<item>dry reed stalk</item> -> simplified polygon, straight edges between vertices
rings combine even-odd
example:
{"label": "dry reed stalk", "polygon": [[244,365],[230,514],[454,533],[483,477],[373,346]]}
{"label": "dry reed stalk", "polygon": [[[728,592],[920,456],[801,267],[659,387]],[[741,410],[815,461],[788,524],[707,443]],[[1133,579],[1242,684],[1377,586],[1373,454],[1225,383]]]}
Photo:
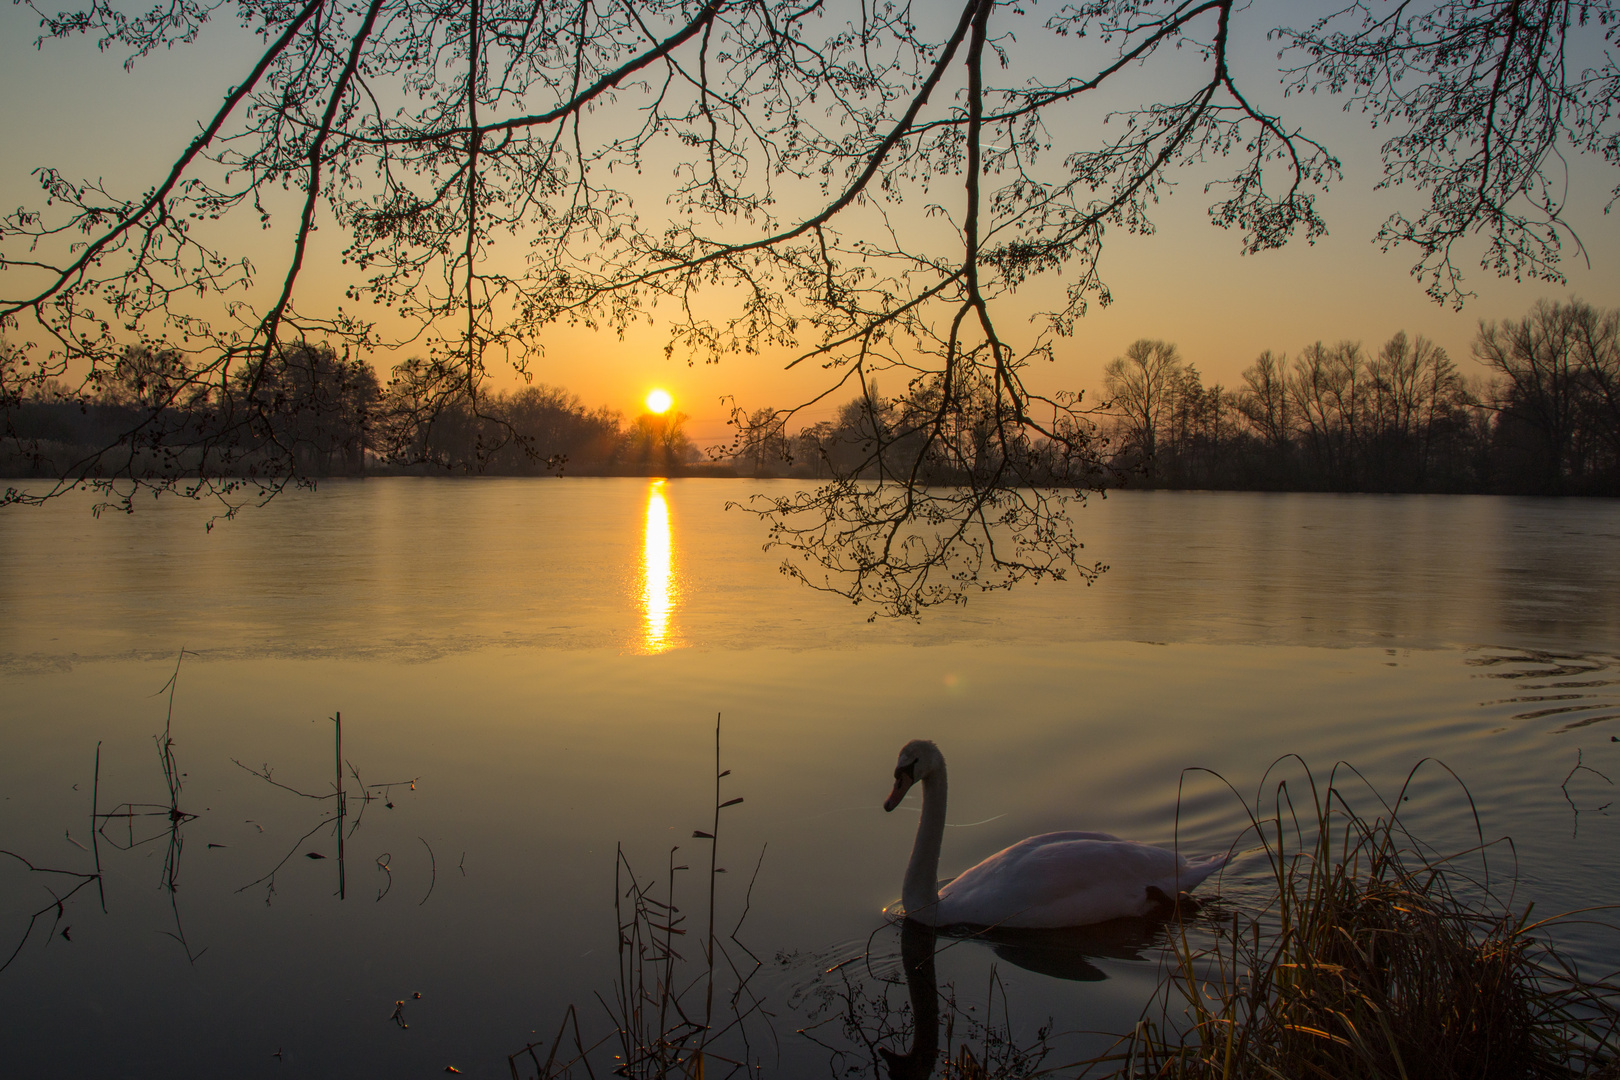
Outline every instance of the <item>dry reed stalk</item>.
{"label": "dry reed stalk", "polygon": [[[1161,992],[1158,1020],[1145,1017],[1113,1061],[1116,1076],[1246,1080],[1250,1078],[1389,1078],[1393,1080],[1537,1080],[1591,1075],[1614,1059],[1620,1032],[1620,986],[1612,976],[1589,982],[1561,957],[1548,938],[1559,925],[1599,914],[1589,910],[1540,921],[1496,896],[1489,884],[1488,843],[1442,858],[1411,837],[1398,814],[1413,776],[1384,814],[1369,821],[1352,810],[1332,773],[1325,791],[1306,770],[1311,798],[1303,828],[1285,785],[1277,785],[1273,816],[1252,819],[1276,889],[1259,911],[1206,920],[1210,943],[1195,947],[1184,922],[1173,937],[1174,965]],[[1463,864],[1478,855],[1483,872],[1477,879]]]}
{"label": "dry reed stalk", "polygon": [[[580,1031],[577,1009],[571,1004],[552,1043],[532,1043],[507,1057],[513,1080],[522,1080],[518,1059],[526,1057],[535,1068],[535,1080],[557,1080],[582,1074],[595,1078],[591,1055],[612,1042],[619,1050],[605,1070],[631,1080],[705,1080],[758,1071],[747,1025],[763,1013],[763,1003],[749,985],[761,962],[738,938],[760,865],[755,866],[736,925],[723,939],[716,929],[717,877],[727,872],[718,862],[721,810],[744,802],[742,797],[723,799],[721,782],[731,771],[721,768],[719,717],[716,726],[713,818],[710,830],[694,830],[692,838],[710,841],[707,928],[691,960],[677,949],[677,938],[686,937],[685,916],[676,901],[675,875],[690,868],[676,862],[679,846],[670,849],[661,896],[655,894],[658,881],[640,882],[621,845],[616,853],[614,909],[618,928],[617,971],[611,1000],[595,994],[612,1024],[612,1031],[588,1044]],[[716,1001],[717,977],[729,974],[732,986],[719,1010]],[[571,1055],[564,1048],[570,1026],[573,1034]]]}

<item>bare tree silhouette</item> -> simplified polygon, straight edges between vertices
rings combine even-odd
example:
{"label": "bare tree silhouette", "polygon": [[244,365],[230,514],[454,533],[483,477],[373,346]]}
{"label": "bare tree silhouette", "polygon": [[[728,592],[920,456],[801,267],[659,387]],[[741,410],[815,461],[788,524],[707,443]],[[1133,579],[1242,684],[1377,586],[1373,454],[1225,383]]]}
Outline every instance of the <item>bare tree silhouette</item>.
{"label": "bare tree silhouette", "polygon": [[[1044,12],[1007,0],[961,0],[951,9],[801,0],[236,0],[232,10],[263,47],[163,177],[137,194],[39,169],[45,206],[11,213],[0,225],[0,326],[18,342],[0,396],[8,405],[65,383],[93,392],[132,350],[164,361],[118,440],[64,469],[55,489],[6,492],[4,503],[32,503],[80,482],[103,482],[123,507],[140,486],[221,498],[226,512],[309,475],[267,384],[288,350],[326,349],[339,365],[388,345],[420,351],[393,386],[416,422],[379,425],[379,454],[410,460],[419,428],[448,403],[481,418],[490,364],[507,363],[526,377],[549,328],[563,322],[618,330],[662,304],[674,348],[696,361],[778,347],[829,372],[824,395],[860,388],[870,436],[821,489],[757,505],[803,580],[899,614],[1027,579],[1083,572],[1067,509],[1101,481],[1092,426],[1076,394],[1036,393],[1025,376],[1108,290],[1098,264],[1107,230],[1151,230],[1150,210],[1185,165],[1207,178],[1210,218],[1252,252],[1324,232],[1315,193],[1340,173],[1336,158],[1245,88],[1278,70],[1239,71],[1232,42],[1252,13],[1236,0],[1105,0]],[[1384,147],[1387,180],[1430,196],[1428,209],[1390,217],[1384,242],[1414,244],[1435,297],[1461,300],[1456,260],[1477,233],[1491,270],[1553,279],[1565,227],[1557,171],[1570,148],[1617,160],[1615,64],[1602,54],[1578,74],[1565,61],[1576,35],[1616,35],[1615,3],[1432,0],[1377,15],[1358,2],[1303,30],[1280,30],[1289,89],[1341,91],[1393,134]],[[79,9],[41,15],[46,39],[88,35],[144,64],[197,37],[222,6],[201,0],[132,15],[92,0]],[[1015,289],[1062,271],[1068,284],[1032,330],[1004,333],[995,314]],[[349,285],[341,301],[307,279],[320,227],[341,235]],[[244,250],[239,222],[293,225]],[[880,401],[871,384],[879,372],[900,394]],[[517,434],[478,443],[478,462]]]}

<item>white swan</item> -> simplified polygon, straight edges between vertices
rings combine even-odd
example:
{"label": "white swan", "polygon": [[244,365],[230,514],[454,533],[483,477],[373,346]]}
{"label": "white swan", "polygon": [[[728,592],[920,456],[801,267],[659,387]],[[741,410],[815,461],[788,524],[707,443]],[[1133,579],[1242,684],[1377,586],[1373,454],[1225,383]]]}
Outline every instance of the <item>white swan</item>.
{"label": "white swan", "polygon": [[967,925],[1049,929],[1084,925],[1160,911],[1226,864],[1231,855],[1223,853],[1190,860],[1169,850],[1096,832],[1054,832],[1027,838],[983,860],[939,889],[937,885],[939,859],[946,814],[947,782],[944,757],[932,741],[914,739],[901,750],[894,773],[895,786],[883,806],[887,812],[898,806],[914,782],[923,785],[921,817],[901,896],[907,917],[935,926]]}

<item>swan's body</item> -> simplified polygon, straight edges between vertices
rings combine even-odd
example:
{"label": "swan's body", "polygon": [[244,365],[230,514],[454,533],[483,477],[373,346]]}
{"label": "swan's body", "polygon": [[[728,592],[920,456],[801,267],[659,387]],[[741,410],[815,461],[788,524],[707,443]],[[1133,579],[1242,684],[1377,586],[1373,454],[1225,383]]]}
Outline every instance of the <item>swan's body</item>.
{"label": "swan's body", "polygon": [[1056,928],[1086,925],[1124,917],[1138,917],[1157,912],[1225,865],[1230,856],[1221,854],[1190,860],[1173,851],[1096,832],[1056,832],[1029,837],[981,861],[939,889],[937,885],[939,858],[945,820],[947,788],[944,758],[934,743],[917,739],[902,749],[895,772],[895,786],[884,808],[894,810],[914,782],[923,784],[921,819],[901,895],[907,916],[935,926],[968,925],[1019,928]]}

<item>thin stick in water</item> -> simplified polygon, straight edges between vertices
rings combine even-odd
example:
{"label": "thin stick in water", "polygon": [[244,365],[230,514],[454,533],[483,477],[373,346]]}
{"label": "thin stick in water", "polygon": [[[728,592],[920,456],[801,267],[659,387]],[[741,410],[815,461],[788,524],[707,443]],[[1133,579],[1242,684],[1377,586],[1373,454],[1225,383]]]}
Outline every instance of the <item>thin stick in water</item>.
{"label": "thin stick in water", "polygon": [[92,842],[92,847],[97,875],[97,882],[101,905],[104,915],[107,913],[104,884],[102,877],[102,869],[99,856],[98,825],[99,770],[101,743],[99,739],[96,749],[92,797],[92,816],[90,825]]}
{"label": "thin stick in water", "polygon": [[343,824],[346,813],[346,801],[343,783],[342,754],[341,712],[336,712],[333,718],[335,726],[335,784],[337,811],[336,821],[337,826],[339,892],[340,901],[346,897],[345,854],[345,841]]}
{"label": "thin stick in water", "polygon": [[419,903],[419,906],[425,905],[436,885],[436,859],[432,851],[431,847],[425,839],[419,836],[419,841],[423,843],[430,857],[430,867],[431,873],[430,886],[428,891]]}

